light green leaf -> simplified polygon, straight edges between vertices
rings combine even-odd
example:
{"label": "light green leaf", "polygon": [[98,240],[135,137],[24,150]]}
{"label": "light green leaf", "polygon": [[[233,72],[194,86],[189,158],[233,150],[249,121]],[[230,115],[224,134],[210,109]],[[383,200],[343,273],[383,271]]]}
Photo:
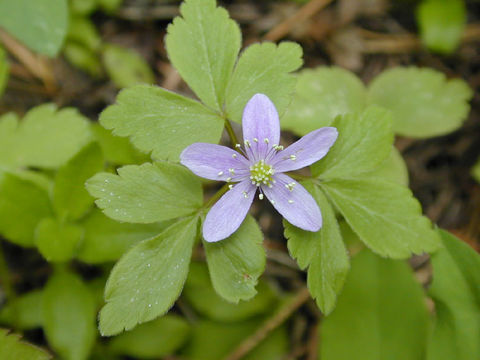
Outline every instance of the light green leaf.
{"label": "light green leaf", "polygon": [[103,169],[104,162],[101,150],[97,143],[92,143],[83,149],[68,162],[59,169],[55,177],[53,193],[53,205],[58,217],[62,219],[66,218],[76,220],[82,217],[91,207],[94,201],[85,188],[85,182],[95,174]]}
{"label": "light green leaf", "polygon": [[58,270],[49,280],[44,290],[43,305],[44,332],[51,347],[65,360],[83,360],[88,358],[96,337],[96,327],[95,320],[96,316],[95,301],[93,295],[88,288],[78,276],[64,270]]}
{"label": "light green leaf", "polygon": [[[252,334],[262,323],[258,320],[251,320],[246,322],[228,323],[219,323],[203,320],[195,324],[191,340],[186,350],[186,355],[189,360],[223,360],[244,339]],[[246,356],[241,360],[275,360],[282,359],[288,351],[288,335],[285,327],[280,327],[275,330]]]}
{"label": "light green leaf", "polygon": [[165,162],[160,162],[155,164],[147,163],[140,165],[128,165],[118,169],[118,175],[107,173],[99,173],[87,181],[86,186],[91,195],[97,198],[96,204],[106,215],[115,220],[136,223],[151,223],[171,219],[190,214],[201,207],[203,201],[201,184],[198,178],[187,169],[182,166]]}
{"label": "light green leaf", "polygon": [[51,57],[56,56],[60,49],[67,31],[68,25],[68,13],[67,0],[20,0],[16,1],[6,0],[0,0],[0,26],[4,28],[11,34],[26,45],[33,50]]}
{"label": "light green leaf", "polygon": [[227,322],[243,320],[267,313],[273,308],[276,303],[276,297],[270,286],[265,282],[260,280],[257,286],[258,294],[250,300],[246,301],[242,301],[237,304],[233,304],[225,300],[216,293],[212,285],[207,267],[204,263],[192,262],[190,266],[190,270],[182,296],[185,297],[196,311],[210,319],[222,322]]}
{"label": "light green leaf", "polygon": [[20,336],[15,334],[8,334],[8,330],[0,329],[0,358],[3,360],[17,360],[21,359],[36,360],[47,360],[52,358],[51,355],[46,352],[40,348],[26,342],[20,341]]}
{"label": "light green leaf", "polygon": [[56,219],[52,218],[44,218],[38,225],[35,232],[35,243],[39,251],[48,262],[64,262],[70,260],[74,255],[83,237],[83,229],[75,224],[65,223],[60,222]]}
{"label": "light green leaf", "polygon": [[124,330],[130,330],[138,324],[146,322],[166,313],[177,299],[182,289],[187,276],[193,246],[197,233],[198,217],[190,217],[179,221],[168,228],[158,236],[140,243],[127,252],[114,267],[108,280],[105,291],[106,304],[102,309],[100,315],[100,331],[104,336],[114,335]]}
{"label": "light green leaf", "polygon": [[68,61],[74,66],[81,70],[85,71],[93,77],[99,78],[102,73],[102,65],[98,56],[98,55],[84,46],[73,42],[67,42],[63,48],[63,54]]}
{"label": "light green leaf", "polygon": [[428,360],[467,360],[480,358],[480,344],[478,340],[480,336],[480,255],[462,241],[445,231],[439,231],[444,247],[432,256],[433,276],[433,281],[429,290],[429,294],[435,302],[435,312],[436,316],[432,336],[429,343]]}
{"label": "light green leaf", "polygon": [[310,183],[304,183],[304,185],[317,202],[322,212],[323,222],[322,228],[317,232],[306,231],[298,228],[284,221],[285,229],[285,236],[288,240],[288,248],[292,257],[296,259],[300,267],[304,270],[308,267],[308,275],[307,282],[309,290],[322,312],[327,315],[334,309],[338,295],[343,287],[349,268],[349,260],[347,252],[341,236],[340,229],[333,210],[328,201],[319,188]]}
{"label": "light green leaf", "polygon": [[152,152],[152,156],[157,159],[165,159],[178,160],[180,154],[184,148],[193,143],[197,142],[218,143],[224,126],[224,121],[217,115],[196,101],[154,86],[139,85],[122,91],[117,98],[117,104],[108,107],[100,116],[100,122],[106,129],[113,129],[113,134],[119,136],[129,136],[133,144],[143,152]]}
{"label": "light green leaf", "polygon": [[0,316],[0,322],[9,324],[12,327],[23,330],[28,330],[43,326],[43,315],[42,311],[43,291],[39,290],[35,290],[21,295],[10,301],[1,309]]}
{"label": "light green leaf", "polygon": [[400,67],[388,70],[376,77],[369,87],[369,102],[383,107],[392,111],[394,123],[394,131],[400,135],[418,138],[426,138],[446,134],[455,130],[460,127],[467,116],[470,108],[468,102],[472,95],[472,91],[466,83],[460,79],[447,80],[444,74],[429,68],[422,68],[410,67],[404,68]]}
{"label": "light green leaf", "polygon": [[109,162],[116,165],[137,164],[149,161],[149,157],[133,147],[133,146],[128,138],[113,135],[111,131],[104,128],[98,124],[93,124],[92,131],[102,150],[104,158]]}
{"label": "light green leaf", "polygon": [[213,286],[216,292],[226,300],[236,304],[240,300],[247,300],[253,297],[257,292],[255,288],[259,277],[264,271],[266,259],[265,251],[262,244],[263,240],[263,235],[256,222],[251,216],[248,215],[238,230],[232,235],[226,239],[219,242],[213,243],[203,242],[206,254],[207,262]]}
{"label": "light green leaf", "polygon": [[132,330],[114,337],[109,344],[109,349],[116,354],[122,354],[137,358],[148,359],[155,359],[166,356],[171,354],[181,347],[186,341],[190,332],[190,325],[181,317],[174,315],[166,315],[166,316],[138,326]]}
{"label": "light green leaf", "polygon": [[472,169],[472,175],[476,181],[480,183],[480,159],[474,166]]}
{"label": "light green leaf", "polygon": [[83,16],[73,16],[70,18],[70,22],[67,36],[67,40],[81,45],[85,47],[89,50],[95,52],[99,50],[101,46],[102,41],[99,32],[90,18]]}
{"label": "light green leaf", "polygon": [[459,44],[462,36],[467,18],[465,4],[463,0],[424,0],[419,4],[416,14],[422,41],[430,50],[440,53],[449,54],[455,51]]}
{"label": "light green leaf", "polygon": [[326,317],[322,323],[320,343],[319,359],[338,360],[424,360],[428,325],[428,315],[424,300],[422,288],[416,281],[411,270],[405,262],[383,259],[375,255],[365,249],[352,259],[352,267],[349,273],[343,292],[339,297],[337,306],[330,316]]}
{"label": "light green leaf", "polygon": [[378,107],[369,107],[362,113],[353,113],[340,116],[332,125],[337,128],[339,134],[338,138],[328,153],[325,158],[316,163],[312,167],[312,174],[323,179],[348,178],[353,178],[360,174],[368,172],[378,167],[388,157],[391,152],[393,140],[392,121],[390,112]]}
{"label": "light green leaf", "polygon": [[171,223],[167,222],[148,224],[140,224],[120,223],[107,217],[99,210],[95,209],[81,222],[85,231],[84,240],[78,254],[78,258],[82,261],[88,263],[101,263],[118,260],[130,247],[142,240],[148,239],[159,234]]}
{"label": "light green leaf", "polygon": [[321,187],[352,228],[366,245],[379,255],[394,258],[408,258],[412,253],[417,254],[435,251],[440,246],[438,235],[433,229],[429,219],[421,215],[421,207],[419,203],[413,196],[409,189],[396,184],[373,179],[364,178],[355,180],[334,180],[321,183]]}
{"label": "light green leaf", "polygon": [[234,66],[241,43],[241,34],[238,25],[229,18],[228,12],[224,9],[216,6],[216,0],[185,0],[180,8],[181,16],[176,17],[172,24],[168,26],[165,41],[168,55],[173,65],[190,87],[203,102],[210,107],[219,111],[223,110],[223,105],[226,87]]}
{"label": "light green leaf", "polygon": [[115,12],[122,4],[124,0],[97,0],[98,5],[106,12],[109,13]]}
{"label": "light green leaf", "polygon": [[66,108],[58,111],[55,105],[48,104],[35,107],[27,113],[17,129],[17,147],[21,149],[22,165],[45,168],[55,168],[65,163],[91,140],[90,122],[75,109],[71,108]]}
{"label": "light green leaf", "polygon": [[9,64],[7,61],[7,59],[5,51],[0,47],[0,97],[2,95],[7,83],[9,75]]}
{"label": "light green leaf", "polygon": [[330,126],[337,116],[355,112],[360,112],[366,107],[366,90],[361,80],[354,73],[338,67],[329,67],[321,66],[314,69],[306,69],[301,71],[298,76],[298,80],[294,97],[283,118],[281,124],[283,129],[289,130],[300,136],[305,135],[310,132],[321,127]]}
{"label": "light green leaf", "polygon": [[269,42],[265,42],[260,44],[254,44],[245,49],[239,59],[227,88],[226,99],[226,110],[228,118],[241,123],[244,108],[249,99],[257,93],[262,93],[266,95],[271,99],[280,115],[282,115],[291,101],[291,97],[295,89],[296,79],[291,73],[299,68],[302,64],[302,49],[298,44],[291,42],[283,42],[278,45]]}
{"label": "light green leaf", "polygon": [[152,70],[147,62],[143,59],[139,53],[134,50],[117,45],[111,44],[104,44],[102,51],[102,57],[105,68],[109,76],[115,85],[120,88],[128,87],[143,83],[147,84],[151,84],[155,83],[155,77]]}
{"label": "light green leaf", "polygon": [[35,182],[18,174],[0,173],[0,232],[5,238],[14,243],[26,247],[33,246],[34,242],[34,230],[41,219],[53,215],[47,190]]}
{"label": "light green leaf", "polygon": [[408,186],[409,182],[409,178],[408,169],[404,159],[398,150],[393,146],[390,155],[376,168],[373,171],[368,173],[367,176],[371,178],[383,179],[387,181],[394,182],[400,185]]}
{"label": "light green leaf", "polygon": [[96,9],[98,0],[70,0],[70,9],[72,13],[77,14],[84,15],[88,15],[92,13]]}

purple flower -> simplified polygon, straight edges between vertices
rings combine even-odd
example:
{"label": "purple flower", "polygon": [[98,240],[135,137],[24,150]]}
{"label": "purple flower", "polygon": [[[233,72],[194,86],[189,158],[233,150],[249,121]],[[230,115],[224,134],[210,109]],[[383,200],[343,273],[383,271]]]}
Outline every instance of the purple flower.
{"label": "purple flower", "polygon": [[280,125],[277,111],[274,105],[266,95],[256,94],[249,101],[244,110],[242,122],[243,126],[244,145],[243,150],[240,144],[235,145],[238,151],[221,145],[202,143],[195,143],[187,147],[181,154],[181,163],[198,176],[209,179],[230,182],[229,189],[210,210],[207,215],[203,227],[203,236],[207,242],[215,242],[226,238],[236,231],[244,220],[258,189],[260,201],[266,196],[272,204],[291,224],[308,231],[318,231],[322,225],[322,217],[318,205],[306,189],[284,173],[308,166],[324,157],[337,139],[337,130],[332,127],[320,128],[306,135],[285,149],[279,145],[280,137]]}

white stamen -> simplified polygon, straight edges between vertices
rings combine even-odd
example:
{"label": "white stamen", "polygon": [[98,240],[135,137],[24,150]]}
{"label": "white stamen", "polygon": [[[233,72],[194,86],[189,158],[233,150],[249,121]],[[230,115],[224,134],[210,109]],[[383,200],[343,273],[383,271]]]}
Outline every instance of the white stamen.
{"label": "white stamen", "polygon": [[285,186],[288,190],[293,191],[293,189],[296,184],[295,182],[292,182],[288,184],[285,184]]}
{"label": "white stamen", "polygon": [[242,145],[238,143],[236,144],[235,145],[236,148],[240,148],[241,146]]}
{"label": "white stamen", "polygon": [[236,159],[237,158],[237,154],[233,153],[235,154],[232,154],[232,158]]}
{"label": "white stamen", "polygon": [[228,188],[231,190],[233,187],[233,185],[231,184],[227,186],[229,187]]}
{"label": "white stamen", "polygon": [[267,144],[269,144],[269,139],[268,138],[264,138],[264,142]]}
{"label": "white stamen", "polygon": [[273,200],[271,200],[271,204],[274,205],[275,203],[275,201]]}
{"label": "white stamen", "polygon": [[258,139],[257,138],[253,138],[253,141],[257,143],[258,143]]}
{"label": "white stamen", "polygon": [[294,201],[292,200],[288,200],[289,205],[290,204],[294,203]]}
{"label": "white stamen", "polygon": [[243,193],[244,197],[244,198],[248,198],[248,195],[246,191],[241,192]]}
{"label": "white stamen", "polygon": [[230,174],[234,175],[235,174],[235,170],[232,168],[229,169]]}
{"label": "white stamen", "polygon": [[230,182],[232,179],[231,177],[227,177],[226,182]]}
{"label": "white stamen", "polygon": [[219,171],[221,172],[217,172],[219,173],[216,175],[221,176],[225,173],[223,171]]}
{"label": "white stamen", "polygon": [[262,193],[259,194],[259,199],[262,200],[264,199],[264,194]]}
{"label": "white stamen", "polygon": [[294,154],[290,155],[290,159],[293,161],[295,161],[297,157],[295,156],[297,155],[292,155]]}
{"label": "white stamen", "polygon": [[250,140],[245,140],[244,142],[246,146],[250,147],[251,145],[249,141]]}

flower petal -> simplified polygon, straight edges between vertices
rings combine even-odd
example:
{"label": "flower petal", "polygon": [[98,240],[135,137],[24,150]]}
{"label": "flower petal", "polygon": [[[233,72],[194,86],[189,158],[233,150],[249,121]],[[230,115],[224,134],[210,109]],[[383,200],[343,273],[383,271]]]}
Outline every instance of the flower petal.
{"label": "flower petal", "polygon": [[202,143],[194,143],[183,150],[180,156],[181,162],[184,166],[188,167],[193,173],[201,177],[213,180],[224,181],[230,180],[233,181],[239,181],[249,176],[249,162],[244,156],[236,151],[224,146],[214,144]]}
{"label": "flower petal", "polygon": [[304,187],[288,176],[284,174],[278,174],[273,177],[276,181],[272,188],[262,186],[262,190],[275,208],[285,219],[293,225],[308,231],[318,231],[322,225],[322,218],[320,210],[316,202],[308,191]]}
{"label": "flower petal", "polygon": [[271,164],[276,172],[293,171],[308,166],[324,157],[328,152],[330,148],[335,142],[338,136],[338,132],[336,128],[332,127],[324,127],[309,133],[285,149],[276,153],[269,163]]}
{"label": "flower petal", "polygon": [[254,198],[256,193],[257,187],[251,184],[249,180],[245,180],[233,186],[233,188],[223,195],[217,203],[215,203],[208,213],[203,225],[203,237],[208,242],[216,242],[225,239],[237,230],[246,216]]}
{"label": "flower petal", "polygon": [[269,149],[274,145],[278,145],[280,140],[280,124],[277,111],[271,100],[265,94],[255,94],[248,102],[243,113],[242,123],[244,140],[249,142],[255,158],[254,160],[264,159]]}

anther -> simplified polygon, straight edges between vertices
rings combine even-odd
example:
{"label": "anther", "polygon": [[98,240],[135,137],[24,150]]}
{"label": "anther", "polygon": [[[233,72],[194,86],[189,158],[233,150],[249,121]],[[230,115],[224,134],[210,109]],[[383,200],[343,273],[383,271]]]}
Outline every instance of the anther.
{"label": "anther", "polygon": [[264,138],[264,142],[267,144],[269,144],[269,139],[268,138]]}
{"label": "anther", "polygon": [[236,159],[237,158],[237,154],[233,153],[235,154],[232,154],[232,158]]}
{"label": "anther", "polygon": [[226,182],[229,182],[233,179],[231,177],[227,177],[226,180]]}
{"label": "anther", "polygon": [[242,145],[238,143],[236,144],[235,145],[236,148],[240,148],[241,146]]}
{"label": "anther", "polygon": [[258,139],[257,138],[253,138],[253,141],[257,143],[258,143]]}
{"label": "anther", "polygon": [[297,157],[295,156],[297,155],[292,155],[294,154],[290,155],[290,159],[293,161],[295,161]]}
{"label": "anther", "polygon": [[289,205],[290,204],[294,203],[294,201],[292,200],[288,200]]}
{"label": "anther", "polygon": [[262,193],[259,194],[259,199],[262,200],[264,199],[264,194]]}
{"label": "anther", "polygon": [[219,171],[221,172],[217,172],[219,173],[216,175],[221,176],[225,173],[223,171]]}
{"label": "anther", "polygon": [[244,198],[248,198],[248,195],[246,191],[243,191]]}
{"label": "anther", "polygon": [[229,169],[230,174],[234,175],[235,174],[235,170],[232,168]]}
{"label": "anther", "polygon": [[250,140],[245,140],[244,142],[246,146],[250,147],[251,145],[249,141]]}
{"label": "anther", "polygon": [[227,186],[229,187],[228,188],[231,190],[233,187],[233,185],[231,184]]}

